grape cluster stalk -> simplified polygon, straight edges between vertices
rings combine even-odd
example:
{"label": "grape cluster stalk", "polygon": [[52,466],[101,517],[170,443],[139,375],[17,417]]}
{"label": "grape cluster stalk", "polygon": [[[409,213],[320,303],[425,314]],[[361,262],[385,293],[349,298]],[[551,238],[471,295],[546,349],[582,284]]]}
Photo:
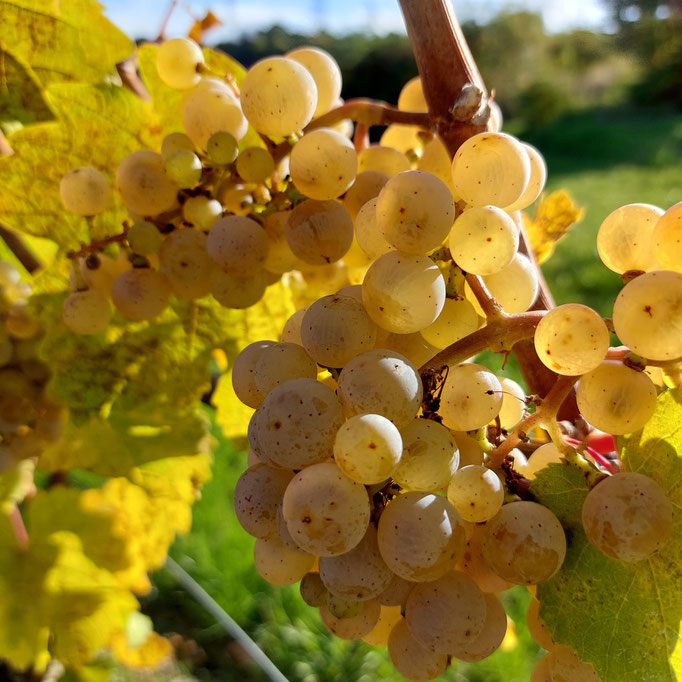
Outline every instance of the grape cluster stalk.
{"label": "grape cluster stalk", "polygon": [[[290,272],[316,275],[327,293],[289,317],[279,339],[255,340],[237,358],[231,371],[235,395],[250,408],[248,467],[237,483],[234,498],[238,521],[255,539],[254,562],[261,576],[277,586],[300,582],[301,595],[335,636],[387,647],[396,670],[409,680],[430,680],[444,672],[453,658],[474,663],[494,653],[505,637],[508,621],[498,594],[512,585],[536,586],[560,571],[568,547],[564,530],[554,513],[534,500],[528,486],[552,463],[566,462],[585,471],[592,486],[581,512],[586,535],[597,549],[623,562],[642,561],[666,545],[672,533],[672,504],[658,484],[642,474],[618,470],[614,457],[592,456],[582,441],[593,428],[614,436],[639,431],[653,416],[657,398],[677,376],[682,352],[682,203],[667,210],[633,203],[606,217],[596,243],[604,264],[628,280],[614,304],[612,325],[625,350],[610,349],[610,327],[595,311],[579,303],[532,311],[540,289],[538,269],[522,249],[522,213],[543,191],[548,169],[538,150],[501,131],[501,113],[480,89],[462,91],[454,110],[473,131],[455,149],[441,134],[443,121],[430,113],[420,77],[406,83],[395,108],[363,101],[338,106],[342,80],[334,58],[319,49],[303,48],[252,65],[239,88],[206,71],[201,50],[191,40],[177,39],[164,42],[158,51],[157,72],[166,84],[182,91],[183,129],[166,137],[160,151],[138,150],[120,162],[115,186],[131,217],[120,234],[73,254],[75,290],[64,303],[63,322],[77,334],[100,334],[108,328],[113,310],[134,323],[155,318],[174,296],[191,299],[211,296],[226,307],[245,308],[257,302],[270,284]],[[509,353],[522,341],[532,342],[540,362],[556,381],[539,397],[472,360],[482,350]],[[537,664],[532,680],[599,680],[593,666],[552,640],[533,601],[528,616],[531,633],[548,654]],[[66,208],[87,217],[107,209],[113,194],[101,172],[81,167],[64,176],[60,190]],[[584,428],[577,448],[567,440],[557,421],[563,403],[573,390]],[[377,144],[367,144],[366,126],[392,121]],[[260,135],[262,146],[239,146],[250,126]],[[348,115],[359,121],[354,141]],[[115,244],[118,256],[101,250]]]}

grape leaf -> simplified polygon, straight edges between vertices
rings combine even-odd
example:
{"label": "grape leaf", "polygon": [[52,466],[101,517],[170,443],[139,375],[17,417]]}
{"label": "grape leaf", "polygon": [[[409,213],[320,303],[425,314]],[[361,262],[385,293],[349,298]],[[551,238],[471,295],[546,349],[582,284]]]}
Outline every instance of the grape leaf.
{"label": "grape leaf", "polygon": [[532,218],[522,212],[524,226],[537,260],[541,264],[550,258],[554,251],[557,242],[567,235],[568,231],[583,218],[584,210],[575,204],[569,194],[564,190],[557,190],[546,196],[542,196],[536,205],[535,212]]}
{"label": "grape leaf", "polygon": [[11,157],[0,158],[0,183],[4,189],[0,196],[0,218],[3,224],[14,231],[50,238],[66,249],[78,248],[81,243],[120,232],[122,221],[129,215],[115,192],[112,208],[93,218],[90,229],[85,218],[64,210],[59,193],[59,182],[67,171],[82,165],[90,165],[104,173],[112,182],[117,165],[127,154],[140,149],[157,149],[160,144],[158,124],[149,104],[142,101],[126,89],[111,85],[98,86],[62,84],[52,86],[45,91],[48,102],[60,121],[31,125],[16,132],[9,138],[15,153]]}
{"label": "grape leaf", "polygon": [[682,616],[682,524],[682,408],[679,391],[669,391],[659,396],[656,413],[642,431],[619,440],[626,469],[643,472],[658,482],[670,497],[674,507],[674,535],[667,546],[647,559],[636,563],[625,563],[607,557],[591,545],[584,534],[580,520],[581,507],[588,490],[583,476],[577,469],[562,465],[551,465],[537,477],[530,489],[537,499],[555,512],[566,530],[568,548],[565,561],[559,573],[538,588],[542,616],[556,641],[573,647],[581,658],[592,663],[604,682],[673,682],[682,671],[682,650],[679,633]]}
{"label": "grape leaf", "polygon": [[95,84],[114,71],[114,65],[130,55],[134,48],[129,38],[103,16],[101,5],[95,0],[0,0],[0,13],[2,20],[0,27],[0,39],[11,51],[15,58],[30,66],[43,86],[53,83],[67,81],[76,81]]}

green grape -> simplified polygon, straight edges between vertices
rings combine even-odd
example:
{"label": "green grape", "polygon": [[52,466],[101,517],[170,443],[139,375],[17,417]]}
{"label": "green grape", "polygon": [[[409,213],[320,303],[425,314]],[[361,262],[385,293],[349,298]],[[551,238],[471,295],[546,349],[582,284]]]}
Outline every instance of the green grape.
{"label": "green grape", "polygon": [[203,196],[197,196],[195,197],[188,197],[183,204],[182,211],[184,220],[190,223],[201,230],[208,231],[213,225],[223,214],[223,208],[219,201]]}
{"label": "green grape", "polygon": [[294,146],[290,155],[290,173],[292,181],[298,190],[310,198],[323,201],[337,198],[347,190],[355,181],[358,170],[357,154],[353,145],[348,139],[336,131],[329,128],[318,128],[304,135]]}
{"label": "green grape", "polygon": [[455,217],[455,206],[450,191],[438,178],[422,171],[406,171],[391,178],[378,195],[376,211],[376,221],[387,242],[397,249],[406,253],[420,255],[437,247],[446,239],[452,227]]}
{"label": "green grape", "polygon": [[448,240],[450,251],[455,262],[463,271],[478,275],[490,275],[498,272],[511,263],[519,246],[519,232],[512,218],[504,211],[494,206],[481,206],[465,210],[455,221]]}
{"label": "green grape", "polygon": [[494,653],[499,647],[504,639],[507,629],[507,617],[504,607],[499,599],[493,594],[484,594],[486,605],[486,616],[483,629],[475,639],[460,648],[455,648],[452,652],[458,659],[469,662],[477,662],[486,658]]}
{"label": "green grape", "polygon": [[524,390],[518,383],[508,378],[498,377],[502,391],[502,405],[498,415],[502,428],[509,430],[513,429],[521,420],[525,413],[526,406],[525,401],[526,395]]}
{"label": "green grape", "polygon": [[312,555],[293,550],[288,547],[278,538],[271,538],[267,539],[257,539],[254,546],[254,564],[261,577],[271,584],[279,586],[294,584],[300,580],[309,572],[313,565],[315,559]]}
{"label": "green grape", "polygon": [[527,185],[521,196],[515,202],[504,208],[508,212],[517,211],[515,210],[524,209],[531,205],[540,195],[544,187],[547,176],[547,168],[544,159],[538,150],[534,147],[528,144],[522,142],[521,144],[528,156],[530,163],[530,177]]}
{"label": "green grape", "polygon": [[259,341],[250,344],[243,349],[235,359],[232,369],[232,385],[237,398],[244,404],[255,409],[262,403],[265,397],[258,389],[255,382],[255,371],[258,364],[261,352],[266,348],[276,343],[273,341]]}
{"label": "green grape", "polygon": [[294,343],[283,342],[270,345],[262,349],[258,356],[258,363],[254,369],[253,375],[256,387],[261,395],[266,396],[276,387],[292,379],[302,378],[317,379],[317,366],[315,362],[301,346]]}
{"label": "green grape", "polygon": [[398,98],[398,109],[405,111],[420,112],[424,113],[428,112],[428,106],[426,102],[420,77],[416,76],[407,82],[402,88]]}
{"label": "green grape", "polygon": [[165,275],[149,268],[135,268],[124,272],[115,279],[112,288],[112,295],[113,303],[122,315],[132,321],[150,320],[159,315],[169,304],[171,286]]}
{"label": "green grape", "polygon": [[377,198],[372,198],[363,205],[358,212],[355,219],[355,235],[358,245],[362,250],[371,260],[375,260],[384,254],[394,249],[386,240],[377,224],[376,215]]}
{"label": "green grape", "polygon": [[241,151],[238,156],[236,162],[236,169],[241,178],[245,181],[251,183],[262,183],[274,173],[275,169],[275,163],[273,158],[269,151],[260,147],[250,147]]}
{"label": "green grape", "polygon": [[608,329],[599,315],[589,307],[579,304],[566,304],[550,310],[538,325],[534,337],[535,348],[539,358],[550,370],[562,375],[580,375],[595,369],[603,360],[608,350],[610,337]]}
{"label": "green grape", "polygon": [[164,237],[154,223],[147,221],[140,221],[133,224],[127,232],[127,241],[133,253],[145,256],[157,254],[164,240]]}
{"label": "green grape", "polygon": [[454,197],[455,193],[453,184],[451,171],[452,159],[447,149],[441,139],[437,137],[433,137],[424,147],[423,152],[417,162],[417,169],[434,175],[440,179],[448,188]]}
{"label": "green grape", "polygon": [[112,194],[108,179],[98,170],[88,166],[82,166],[66,173],[61,179],[59,189],[62,202],[67,209],[81,215],[87,216],[96,215],[107,209],[111,203]]}
{"label": "green grape", "polygon": [[236,517],[243,529],[253,537],[265,539],[278,537],[277,524],[277,511],[285,491],[293,476],[293,472],[274,468],[263,464],[256,464],[245,471],[236,482],[234,492],[234,506]]}
{"label": "green grape", "polygon": [[463,522],[453,505],[446,499],[437,495],[414,491],[402,493],[393,498],[383,510],[378,527],[378,544],[383,559],[393,572],[406,580],[422,583],[435,580],[449,573],[462,555],[466,541]]}
{"label": "green grape", "polygon": [[400,675],[413,682],[422,682],[435,679],[445,672],[448,666],[449,658],[447,654],[439,654],[431,652],[420,644],[412,634],[405,619],[401,619],[393,628],[390,633],[387,646],[389,656],[392,664]]}
{"label": "green grape", "polygon": [[385,606],[396,606],[403,607],[412,588],[417,584],[416,582],[408,581],[392,572],[391,580],[386,588],[377,598],[380,603]]}
{"label": "green grape", "polygon": [[327,52],[317,47],[301,47],[287,53],[285,57],[301,64],[309,71],[314,80],[317,91],[317,103],[314,114],[314,118],[330,110],[340,97],[342,86],[342,75],[336,60]]}
{"label": "green grape", "polygon": [[207,251],[212,260],[222,269],[234,274],[246,274],[253,273],[263,266],[267,256],[268,246],[268,239],[260,224],[249,218],[238,216],[225,216],[214,223],[209,232],[206,244]]}
{"label": "green grape", "polygon": [[281,341],[295,343],[302,345],[301,330],[303,319],[308,308],[302,308],[293,313],[287,320],[282,328]]}
{"label": "green grape", "polygon": [[299,203],[290,214],[285,233],[287,241],[293,253],[300,259],[310,265],[324,265],[338,261],[349,251],[353,238],[353,223],[347,211],[338,201],[319,201],[310,199]]}
{"label": "green grape", "polygon": [[413,588],[408,597],[405,608],[405,618],[412,634],[419,643],[433,653],[448,654],[471,646],[482,633],[486,622],[486,601],[483,593],[472,579],[459,571],[452,571],[433,581],[419,584]]}
{"label": "green grape", "polygon": [[[484,276],[483,280],[490,293],[502,306],[505,312],[512,314],[526,311],[533,303],[537,296],[539,288],[538,276],[533,265],[523,253],[517,253],[511,262],[500,271],[491,275]],[[480,315],[484,316],[467,282],[465,286],[465,295],[478,311]]]}
{"label": "green grape", "polygon": [[263,267],[271,273],[282,274],[290,271],[307,267],[292,251],[286,238],[286,226],[292,211],[279,211],[267,215],[263,221],[263,229],[268,239],[268,252]]}
{"label": "green grape", "polygon": [[202,165],[198,156],[192,151],[184,149],[178,149],[166,157],[164,165],[165,171],[169,178],[180,188],[187,189],[194,187],[200,182],[202,171]]}
{"label": "green grape", "polygon": [[636,353],[650,360],[670,360],[682,357],[682,273],[668,271],[655,271],[636,277],[623,288],[616,299],[613,309],[613,323],[616,334],[623,343]]}
{"label": "green grape", "polygon": [[362,171],[357,174],[354,182],[342,198],[342,203],[355,223],[358,214],[362,207],[371,200],[376,198],[388,180],[388,176],[378,171]]}
{"label": "green grape", "polygon": [[210,293],[212,263],[206,250],[207,246],[207,236],[202,232],[189,228],[178,229],[166,236],[159,252],[160,271],[167,277],[173,291],[176,295],[190,299],[203,297]]}
{"label": "green grape", "polygon": [[11,337],[18,339],[30,339],[37,335],[41,326],[39,321],[31,312],[25,302],[12,304],[5,312],[5,328]]}
{"label": "green grape", "polygon": [[423,393],[422,382],[416,369],[408,359],[398,353],[386,350],[378,349],[360,354],[347,363],[340,374],[338,382],[338,398],[347,417],[366,413],[382,415],[393,422],[399,428],[414,419],[421,404]]}
{"label": "green grape", "polygon": [[222,131],[228,132],[237,140],[242,140],[248,129],[248,123],[240,107],[239,102],[226,85],[219,81],[215,81],[204,85],[200,84],[189,91],[182,101],[182,118],[185,131],[194,144],[201,149],[206,149],[208,141],[213,134]]}
{"label": "green grape", "polygon": [[380,145],[387,147],[392,147],[404,153],[420,150],[423,146],[423,135],[426,131],[417,126],[393,124],[387,127],[380,139]]}
{"label": "green grape", "polygon": [[511,583],[503,579],[491,570],[486,561],[483,554],[483,542],[486,530],[486,524],[473,525],[461,559],[457,564],[456,569],[468,575],[484,593],[490,593],[497,594],[511,587]]}
{"label": "green grape", "polygon": [[497,515],[487,522],[483,546],[484,557],[491,569],[500,577],[515,584],[530,585],[545,581],[554,575],[561,568],[566,552],[566,538],[560,522],[550,510],[537,503],[528,501],[518,501],[504,505]]}
{"label": "green grape", "polygon": [[262,406],[262,415],[256,425],[255,435],[260,449],[277,465],[291,469],[299,469],[328,459],[332,456],[336,434],[344,421],[341,405],[333,391],[322,383],[310,378],[296,378],[279,385],[268,394]]}
{"label": "green grape", "polygon": [[526,617],[526,621],[529,632],[538,645],[546,650],[551,650],[555,645],[554,641],[546,625],[540,616],[540,603],[537,598],[532,598],[528,606]]}
{"label": "green grape", "polygon": [[372,646],[379,647],[387,647],[389,637],[392,630],[402,618],[401,610],[400,606],[386,606],[382,605],[377,623],[371,631],[366,635],[362,637],[363,641]]}
{"label": "green grape", "polygon": [[198,66],[204,63],[204,58],[200,47],[193,40],[182,38],[163,41],[157,52],[156,64],[158,75],[165,84],[173,88],[184,90],[197,84],[201,78],[198,72]]}
{"label": "green grape", "polygon": [[326,588],[333,595],[352,602],[363,602],[375,598],[385,590],[391,581],[392,574],[380,555],[377,540],[377,531],[375,526],[370,524],[365,535],[358,545],[342,555],[326,557],[320,557],[319,564],[320,577]]}
{"label": "green grape", "polygon": [[400,433],[394,424],[383,416],[376,414],[364,414],[351,417],[339,429],[336,435],[334,446],[334,459],[341,470],[351,479],[366,485],[376,484],[389,478],[399,464],[403,447]]}
{"label": "green grape", "polygon": [[666,270],[682,271],[682,240],[680,236],[682,232],[682,201],[668,209],[659,219],[654,227],[653,238],[655,254],[656,259]]}
{"label": "green grape", "polygon": [[440,413],[446,426],[456,431],[467,431],[481,428],[493,420],[498,414],[501,408],[502,400],[501,386],[495,375],[486,368],[480,365],[472,363],[463,363],[453,367],[449,367],[446,380],[441,393]]}
{"label": "green grape", "polygon": [[652,416],[656,407],[656,387],[646,373],[636,371],[616,361],[605,361],[594,370],[581,377],[576,390],[576,399],[579,410],[586,420],[600,430],[616,435],[635,432],[642,428]]}
{"label": "green grape", "polygon": [[530,162],[528,154],[520,142],[508,134],[484,132],[473,136],[464,142],[455,153],[452,165],[453,184],[457,195],[470,205],[475,207],[489,205],[504,208],[519,200],[528,185],[530,177]]}
{"label": "green grape", "polygon": [[587,537],[594,546],[608,556],[623,561],[634,562],[643,560],[666,545],[671,538],[673,526],[673,509],[672,504],[659,484],[647,476],[633,472],[622,472],[600,481],[588,494],[582,507],[582,521]]}
{"label": "green grape", "polygon": [[222,130],[213,133],[208,139],[206,148],[209,159],[213,162],[219,165],[228,165],[232,163],[236,160],[239,151],[237,141],[231,133]]}
{"label": "green grape", "polygon": [[254,201],[252,193],[252,186],[244,187],[243,185],[226,183],[219,190],[218,197],[226,212],[235,214],[241,216],[246,216],[252,212]]}
{"label": "green grape", "polygon": [[454,299],[446,298],[441,313],[435,321],[421,330],[421,334],[427,342],[437,349],[443,349],[478,329],[480,325],[480,318],[473,305],[465,298]]}
{"label": "green grape", "polygon": [[320,607],[320,613],[322,621],[327,629],[339,638],[350,640],[360,639],[371,631],[375,626],[378,621],[380,612],[380,604],[375,600],[362,602],[360,613],[352,617],[346,618],[337,618],[331,614],[329,610],[324,606]]}
{"label": "green grape", "polygon": [[270,57],[257,62],[248,71],[241,84],[241,105],[245,116],[257,131],[269,136],[285,137],[301,130],[309,123],[315,112],[317,104],[317,90],[314,79],[306,68],[294,60],[281,57]]}
{"label": "green grape", "polygon": [[581,661],[574,650],[568,646],[560,645],[556,645],[546,656],[549,680],[552,682],[601,682],[601,678],[596,672],[591,664]]}
{"label": "green grape", "polygon": [[314,607],[319,607],[325,604],[327,594],[327,590],[322,581],[319,573],[315,572],[309,572],[301,579],[300,586],[300,593],[303,600],[307,605]]}
{"label": "green grape", "polygon": [[459,453],[457,445],[450,431],[437,422],[417,417],[401,428],[403,451],[399,465],[391,476],[403,489],[426,492],[440,492],[446,489],[459,464]]}
{"label": "green grape", "polygon": [[398,251],[391,251],[378,258],[370,267],[363,281],[363,299],[368,314],[379,326],[390,332],[405,334],[419,331],[435,321],[442,310],[445,302],[445,281],[438,266],[428,257],[421,255],[406,254]]}
{"label": "green grape", "polygon": [[108,300],[98,292],[94,290],[74,292],[64,301],[62,312],[62,318],[66,327],[78,335],[90,335],[102,333],[108,328],[112,313],[111,306]]}
{"label": "green grape", "polygon": [[357,546],[366,534],[369,523],[370,507],[368,494],[364,486],[346,477],[334,463],[319,463],[307,467],[295,475],[283,496],[283,515],[292,537],[302,549],[320,557],[341,555]]}
{"label": "green grape", "polygon": [[124,202],[130,211],[139,216],[154,216],[172,209],[177,203],[178,186],[166,176],[163,159],[160,155],[150,151],[142,150],[128,154],[119,165],[116,172],[116,185]]}
{"label": "green grape", "polygon": [[190,139],[185,133],[178,132],[168,134],[163,140],[161,147],[161,155],[164,161],[166,161],[170,155],[179,150],[195,151],[194,145]]}
{"label": "green grape", "polygon": [[389,178],[402,172],[410,170],[411,166],[408,158],[404,153],[391,147],[387,147],[380,145],[371,145],[358,153],[358,172],[365,172],[369,171],[380,172],[384,174]]}
{"label": "green grape", "polygon": [[620,274],[632,270],[648,271],[658,269],[654,247],[654,232],[657,222],[664,212],[658,207],[646,204],[630,204],[617,209],[607,216],[600,226],[597,236],[597,249],[602,262],[611,270]]}
{"label": "green grape", "polygon": [[215,267],[211,272],[210,293],[221,305],[227,308],[242,309],[252,306],[262,298],[268,284],[268,277],[265,270],[257,270],[248,274],[235,274],[224,271]]}
{"label": "green grape", "polygon": [[302,345],[314,360],[322,366],[338,368],[343,366],[358,354],[373,349],[376,338],[377,327],[367,314],[363,304],[355,298],[333,294],[320,299],[308,307],[302,322],[301,331]]}
{"label": "green grape", "polygon": [[500,509],[504,499],[505,490],[500,479],[496,473],[484,466],[469,465],[462,468],[455,472],[449,484],[447,491],[448,499],[456,508],[463,520],[475,523],[480,523],[490,520]]}

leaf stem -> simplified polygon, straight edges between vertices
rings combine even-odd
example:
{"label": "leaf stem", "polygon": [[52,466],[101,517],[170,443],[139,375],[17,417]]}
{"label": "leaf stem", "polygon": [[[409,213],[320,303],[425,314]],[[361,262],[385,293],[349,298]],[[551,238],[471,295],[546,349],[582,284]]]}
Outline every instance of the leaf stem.
{"label": "leaf stem", "polygon": [[9,517],[18,547],[22,551],[26,551],[29,546],[29,537],[18,505],[15,503],[9,513]]}

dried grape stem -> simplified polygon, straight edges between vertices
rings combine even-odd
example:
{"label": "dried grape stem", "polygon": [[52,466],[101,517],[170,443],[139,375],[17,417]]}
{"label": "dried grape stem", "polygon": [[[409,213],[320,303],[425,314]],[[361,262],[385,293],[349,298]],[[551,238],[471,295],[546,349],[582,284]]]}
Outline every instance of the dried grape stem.
{"label": "dried grape stem", "polygon": [[9,514],[10,522],[14,533],[18,548],[23,551],[27,550],[29,545],[29,537],[19,508],[17,504],[14,504]]}
{"label": "dried grape stem", "polygon": [[502,352],[511,350],[519,341],[532,337],[538,324],[544,315],[546,311],[531,311],[523,313],[508,315],[503,313],[478,330],[451,345],[436,355],[419,369],[421,373],[430,370],[438,370],[444,366],[457,364],[485,350],[491,350],[495,352]]}
{"label": "dried grape stem", "polygon": [[88,255],[92,253],[96,253],[104,248],[108,245],[114,243],[122,243],[126,241],[128,229],[124,229],[122,233],[114,235],[94,241],[89,244],[82,246],[80,250],[68,252],[67,257],[71,259],[77,259]]}
{"label": "dried grape stem", "polygon": [[124,87],[128,89],[144,101],[151,101],[151,96],[143,82],[138,75],[137,70],[137,53],[116,64],[116,69]]}

